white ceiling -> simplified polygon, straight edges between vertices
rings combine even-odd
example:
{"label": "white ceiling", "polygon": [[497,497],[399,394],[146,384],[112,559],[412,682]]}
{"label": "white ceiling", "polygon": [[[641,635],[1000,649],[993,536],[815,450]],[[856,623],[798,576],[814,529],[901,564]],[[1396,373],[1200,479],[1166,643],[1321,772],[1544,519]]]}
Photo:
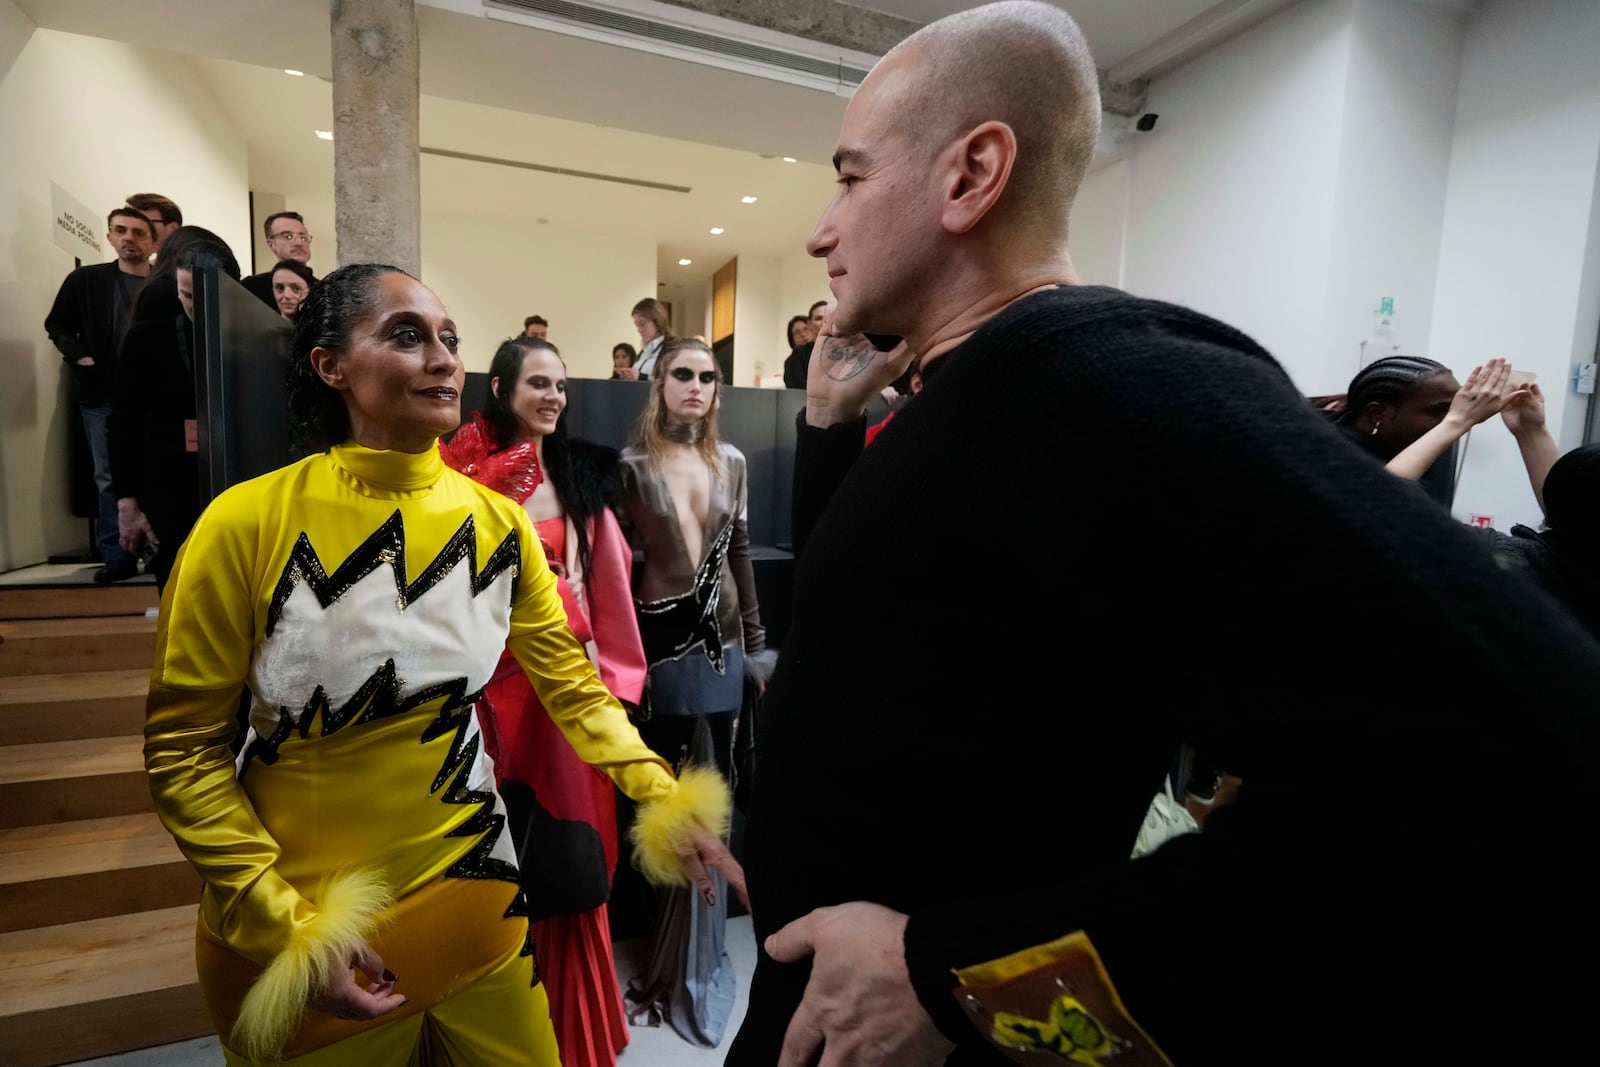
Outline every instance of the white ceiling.
{"label": "white ceiling", "polygon": [[[420,0],[423,146],[692,187],[687,195],[426,155],[422,165],[424,210],[547,224],[584,232],[653,235],[659,246],[663,275],[706,277],[734,254],[794,255],[832,191],[829,161],[846,100],[828,93],[482,17],[476,0]],[[331,128],[330,55],[327,0],[14,0],[38,26],[187,54],[249,142],[251,187],[285,194],[290,203],[332,201],[332,149],[311,131]],[[1103,68],[1123,62],[1209,12],[1261,4],[1264,0],[1069,0]],[[923,22],[972,5],[958,0],[872,0],[867,5]],[[285,76],[283,67],[306,71],[304,79]],[[689,269],[676,267],[680,256],[695,260]],[[746,194],[759,197],[755,206],[738,203]],[[721,238],[707,233],[713,225],[728,229]]]}

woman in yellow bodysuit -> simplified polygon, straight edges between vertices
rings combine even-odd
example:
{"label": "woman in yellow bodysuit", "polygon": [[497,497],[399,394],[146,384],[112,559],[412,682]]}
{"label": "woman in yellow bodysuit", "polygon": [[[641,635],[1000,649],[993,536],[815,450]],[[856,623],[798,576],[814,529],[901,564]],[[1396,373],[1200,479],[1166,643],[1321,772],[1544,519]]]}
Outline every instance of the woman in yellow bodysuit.
{"label": "woman in yellow bodysuit", "polygon": [[[640,864],[655,879],[712,890],[705,864],[743,878],[718,838],[727,823],[727,790],[715,775],[694,771],[677,780],[641,740],[575,640],[525,510],[444,466],[435,440],[458,423],[462,372],[453,325],[434,293],[395,267],[357,264],[332,273],[303,305],[296,324],[289,393],[298,431],[327,450],[226,491],[207,508],[183,547],[164,593],[147,715],[145,757],[158,812],[205,882],[196,936],[202,992],[232,1064],[288,1059],[299,1064],[555,1065],[560,1062],[527,928],[515,857],[472,706],[506,647],[516,656],[549,713],[584,759],[605,771],[649,816],[635,835]],[[238,743],[240,693],[248,690],[248,729]]]}

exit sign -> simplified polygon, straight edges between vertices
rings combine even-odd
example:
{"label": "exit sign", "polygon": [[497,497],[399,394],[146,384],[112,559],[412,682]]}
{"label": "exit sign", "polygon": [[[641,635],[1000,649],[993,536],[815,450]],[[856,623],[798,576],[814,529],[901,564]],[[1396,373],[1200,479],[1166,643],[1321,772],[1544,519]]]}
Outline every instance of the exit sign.
{"label": "exit sign", "polygon": [[1482,529],[1492,528],[1493,524],[1493,515],[1485,515],[1473,514],[1469,516],[1468,525]]}

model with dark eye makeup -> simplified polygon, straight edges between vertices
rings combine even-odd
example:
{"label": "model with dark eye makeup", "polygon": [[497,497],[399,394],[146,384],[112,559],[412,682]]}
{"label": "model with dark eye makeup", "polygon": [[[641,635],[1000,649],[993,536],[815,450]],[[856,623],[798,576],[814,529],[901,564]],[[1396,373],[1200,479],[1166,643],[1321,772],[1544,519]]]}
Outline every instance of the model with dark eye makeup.
{"label": "model with dark eye makeup", "polygon": [[[763,688],[775,654],[766,651],[749,552],[745,455],[717,437],[722,375],[708,345],[697,339],[675,339],[663,344],[633,445],[622,453],[622,521],[644,558],[634,590],[649,671],[639,732],[648,745],[675,765],[713,766],[727,774],[732,762],[732,738],[747,679]],[[724,947],[725,902],[671,889],[658,895],[651,958],[645,975],[628,993],[635,1015],[666,1020],[686,1041],[709,1047],[719,1044],[733,1003],[734,975]],[[619,873],[620,899],[632,887]]]}

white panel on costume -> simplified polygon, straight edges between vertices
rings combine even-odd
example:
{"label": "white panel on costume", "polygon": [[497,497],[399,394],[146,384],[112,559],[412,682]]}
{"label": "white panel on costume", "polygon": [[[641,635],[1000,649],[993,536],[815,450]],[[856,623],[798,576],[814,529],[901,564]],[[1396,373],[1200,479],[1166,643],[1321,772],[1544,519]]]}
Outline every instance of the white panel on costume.
{"label": "white panel on costume", "polygon": [[289,594],[273,632],[258,646],[251,668],[252,724],[262,736],[270,736],[278,726],[278,708],[287,708],[296,719],[321,685],[332,709],[346,702],[389,660],[394,659],[401,700],[431,685],[465,678],[465,693],[475,692],[488,683],[498,662],[508,632],[514,568],[508,568],[475,597],[471,594],[470,562],[464,557],[436,584],[408,605],[400,603],[393,564],[384,562],[323,609],[314,590],[303,581]]}

